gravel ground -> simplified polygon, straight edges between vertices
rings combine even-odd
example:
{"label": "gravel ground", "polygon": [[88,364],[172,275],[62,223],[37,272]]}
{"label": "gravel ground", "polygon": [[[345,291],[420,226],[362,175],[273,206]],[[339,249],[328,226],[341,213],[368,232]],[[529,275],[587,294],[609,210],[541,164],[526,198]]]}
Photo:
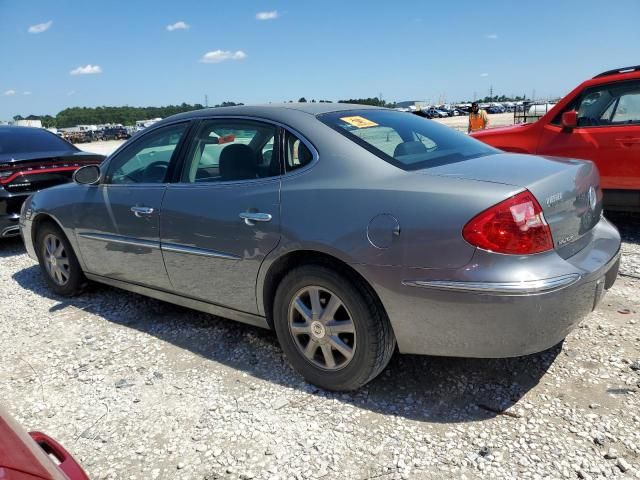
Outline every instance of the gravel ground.
{"label": "gravel ground", "polygon": [[35,264],[25,254],[19,239],[0,243],[0,385],[3,405],[29,429],[41,429],[59,439],[81,462],[93,479],[244,479],[505,478],[640,478],[640,216],[614,217],[625,237],[622,275],[600,305],[562,344],[538,355],[502,360],[479,360],[396,355],[383,375],[358,392],[349,394],[326,393],[306,383],[289,367],[272,333],[103,286],[94,286],[85,295],[69,300],[50,295]]}

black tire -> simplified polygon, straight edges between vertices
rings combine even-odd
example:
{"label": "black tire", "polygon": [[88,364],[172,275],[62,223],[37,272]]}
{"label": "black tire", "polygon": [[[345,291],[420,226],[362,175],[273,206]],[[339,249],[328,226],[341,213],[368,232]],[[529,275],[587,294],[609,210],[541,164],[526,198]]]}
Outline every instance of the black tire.
{"label": "black tire", "polygon": [[[336,391],[348,391],[357,389],[376,377],[387,366],[395,349],[395,338],[388,318],[382,306],[366,284],[354,275],[347,274],[322,265],[307,265],[295,269],[288,273],[277,288],[274,305],[274,326],[281,346],[293,368],[303,376],[307,381],[324,389]],[[320,287],[321,291],[335,293],[353,324],[354,334],[352,355],[343,367],[336,369],[325,369],[313,363],[303,352],[300,343],[300,336],[295,337],[290,328],[290,308],[295,310],[292,303],[306,288]],[[326,359],[324,351],[320,350],[315,353]],[[312,339],[311,334],[302,334],[302,338],[309,337],[309,344]],[[336,338],[333,334],[327,333],[326,338]],[[322,329],[323,338],[317,341],[324,341],[325,333]]]}
{"label": "black tire", "polygon": [[[48,286],[53,292],[59,295],[68,297],[76,295],[82,291],[87,285],[87,280],[83,273],[74,251],[67,238],[59,227],[51,222],[47,222],[38,227],[36,235],[35,249],[43,275]],[[52,238],[56,239],[60,243],[57,243],[61,248],[59,257],[63,260],[58,262],[58,267],[65,272],[57,276],[53,273],[51,268],[47,266],[48,260],[47,247],[46,243]],[[61,266],[66,263],[68,268]]]}

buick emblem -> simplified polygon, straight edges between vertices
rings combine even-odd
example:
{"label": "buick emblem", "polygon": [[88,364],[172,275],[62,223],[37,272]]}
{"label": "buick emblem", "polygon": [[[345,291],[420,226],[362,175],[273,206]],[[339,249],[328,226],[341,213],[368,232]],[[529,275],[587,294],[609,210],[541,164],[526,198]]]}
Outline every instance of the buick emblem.
{"label": "buick emblem", "polygon": [[597,203],[597,196],[595,188],[592,185],[589,189],[588,194],[588,198],[589,206],[590,210],[595,210]]}

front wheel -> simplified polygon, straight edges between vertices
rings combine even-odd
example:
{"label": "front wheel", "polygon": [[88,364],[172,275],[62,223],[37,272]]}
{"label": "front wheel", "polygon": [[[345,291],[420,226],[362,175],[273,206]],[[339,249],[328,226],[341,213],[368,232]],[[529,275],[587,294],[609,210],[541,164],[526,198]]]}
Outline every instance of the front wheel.
{"label": "front wheel", "polygon": [[395,348],[395,339],[387,316],[379,302],[361,280],[342,275],[327,267],[318,265],[309,265],[292,270],[283,280],[277,289],[274,307],[274,324],[279,341],[290,363],[307,381],[328,390],[346,391],[357,389],[377,376],[387,365]]}
{"label": "front wheel", "polygon": [[36,237],[36,251],[41,269],[48,287],[57,294],[64,296],[72,296],[80,292],[87,283],[76,256],[69,242],[63,232],[56,226],[47,222],[38,229]]}

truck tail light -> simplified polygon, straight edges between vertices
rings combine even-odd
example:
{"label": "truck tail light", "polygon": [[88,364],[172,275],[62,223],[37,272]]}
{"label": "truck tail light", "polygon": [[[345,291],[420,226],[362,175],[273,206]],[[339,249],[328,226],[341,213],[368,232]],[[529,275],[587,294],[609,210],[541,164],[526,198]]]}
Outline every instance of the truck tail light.
{"label": "truck tail light", "polygon": [[530,191],[526,190],[493,206],[479,214],[467,223],[463,229],[463,236],[467,242],[479,248],[499,253],[521,255],[540,253],[553,249],[553,241],[550,228],[546,222],[541,207]]}

